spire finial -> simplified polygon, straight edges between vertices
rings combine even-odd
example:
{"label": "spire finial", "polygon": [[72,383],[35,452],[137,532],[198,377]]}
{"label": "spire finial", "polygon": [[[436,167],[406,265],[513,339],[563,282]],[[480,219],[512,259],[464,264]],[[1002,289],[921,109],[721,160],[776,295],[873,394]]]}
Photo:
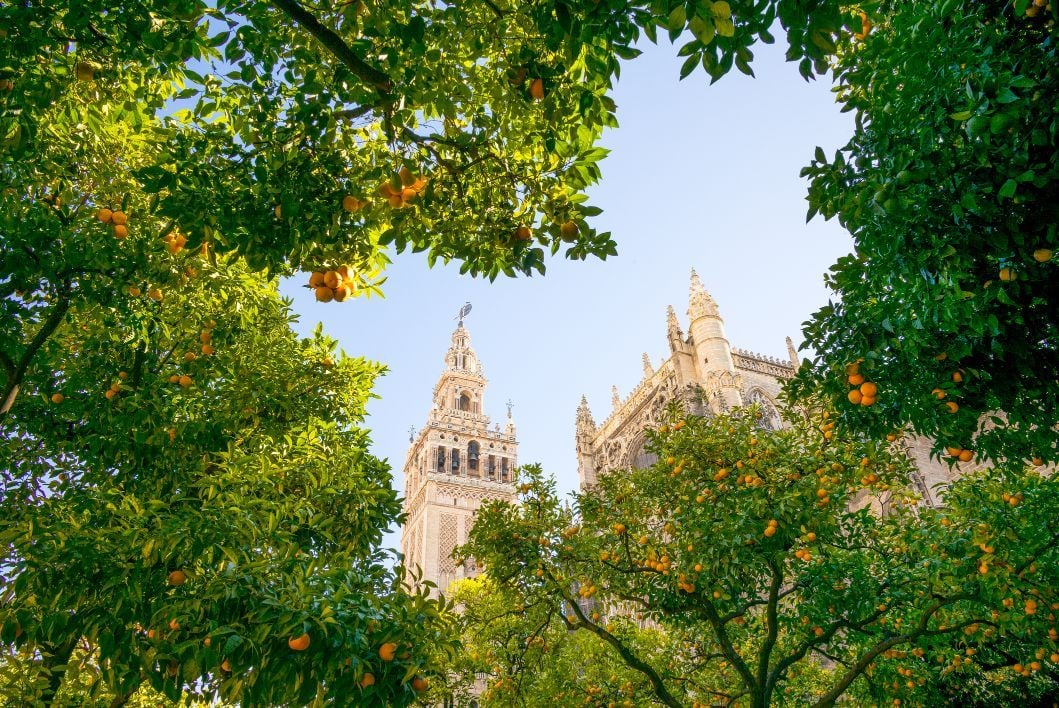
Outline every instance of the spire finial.
{"label": "spire finial", "polygon": [[800,363],[796,348],[795,347],[791,338],[789,335],[786,339],[786,343],[790,360],[792,364],[796,367],[800,366]]}
{"label": "spire finial", "polygon": [[612,385],[612,404],[615,409],[617,409],[621,406],[621,402],[618,389],[616,385]]}
{"label": "spire finial", "polygon": [[461,307],[458,313],[454,319],[457,319],[459,323],[458,326],[462,327],[464,318],[467,316],[472,309],[472,304],[468,301]]}
{"label": "spire finial", "polygon": [[509,397],[506,403],[508,415],[508,420],[512,419],[512,411],[514,404]]}
{"label": "spire finial", "polygon": [[653,367],[651,363],[649,355],[645,351],[642,356],[643,370],[644,370],[645,378],[653,375],[654,371]]}
{"label": "spire finial", "polygon": [[692,269],[691,277],[688,316],[694,321],[702,317],[707,316],[719,317],[719,312],[716,303],[706,290],[694,269]]}
{"label": "spire finial", "polygon": [[409,442],[414,442],[415,428],[414,426],[410,426],[408,430],[409,434]]}

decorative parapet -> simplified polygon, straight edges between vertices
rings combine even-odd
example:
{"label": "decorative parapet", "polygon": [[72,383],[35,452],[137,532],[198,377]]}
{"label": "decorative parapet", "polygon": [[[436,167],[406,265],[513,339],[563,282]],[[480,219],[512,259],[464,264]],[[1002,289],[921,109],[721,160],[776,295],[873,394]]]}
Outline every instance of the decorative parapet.
{"label": "decorative parapet", "polygon": [[795,366],[789,361],[739,349],[733,348],[732,353],[734,365],[738,369],[762,373],[784,379],[792,378],[796,372]]}
{"label": "decorative parapet", "polygon": [[671,358],[660,365],[658,369],[650,376],[644,378],[620,404],[612,412],[598,428],[594,437],[595,441],[608,439],[614,430],[621,423],[631,418],[626,412],[638,409],[645,401],[648,396],[661,384],[662,380],[675,369]]}
{"label": "decorative parapet", "polygon": [[[443,422],[436,420],[431,420],[428,424],[429,428],[438,430],[459,432],[479,437],[514,443],[516,441],[516,437],[497,430],[481,430],[476,427],[472,427],[460,425],[450,422]],[[474,416],[471,418],[480,420],[482,416]],[[487,416],[485,421],[488,422]]]}

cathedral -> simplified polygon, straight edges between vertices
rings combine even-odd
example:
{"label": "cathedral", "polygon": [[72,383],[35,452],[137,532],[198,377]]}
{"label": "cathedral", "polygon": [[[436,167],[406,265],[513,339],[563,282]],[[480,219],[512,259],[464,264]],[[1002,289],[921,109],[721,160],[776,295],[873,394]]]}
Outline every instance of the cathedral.
{"label": "cathedral", "polygon": [[[688,332],[685,336],[673,307],[668,307],[666,333],[670,356],[656,368],[645,353],[643,359],[644,378],[624,400],[613,390],[611,413],[597,426],[584,396],[576,412],[575,441],[581,489],[592,486],[601,474],[614,470],[646,467],[655,462],[656,457],[644,448],[644,429],[660,427],[668,403],[676,401],[691,415],[709,415],[732,407],[757,403],[763,411],[763,424],[772,427],[782,425],[775,400],[786,381],[794,376],[799,365],[798,356],[790,338],[785,339],[789,359],[782,360],[734,348],[729,344],[718,305],[692,269],[688,309]],[[930,457],[930,441],[906,434],[900,443],[916,464],[918,473],[914,481],[926,505],[937,506],[944,489],[955,476],[971,469],[974,463],[952,467]],[[857,502],[872,505],[879,513],[886,513],[885,500],[866,498]]]}
{"label": "cathedral", "polygon": [[472,558],[458,566],[452,556],[455,547],[466,542],[477,509],[487,500],[515,501],[514,474],[517,463],[516,432],[509,405],[506,425],[490,425],[490,418],[485,413],[486,379],[461,316],[444,360],[445,367],[433,391],[433,401],[425,425],[411,442],[404,465],[404,510],[407,516],[401,537],[401,549],[408,569],[421,575],[407,579],[416,588],[428,581],[434,584],[433,596],[445,591],[453,581],[478,574]]}

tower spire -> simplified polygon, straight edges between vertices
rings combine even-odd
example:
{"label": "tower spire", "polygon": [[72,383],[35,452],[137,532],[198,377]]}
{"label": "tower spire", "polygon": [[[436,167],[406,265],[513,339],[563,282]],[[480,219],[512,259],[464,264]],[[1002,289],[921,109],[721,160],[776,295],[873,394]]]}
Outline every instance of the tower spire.
{"label": "tower spire", "polygon": [[716,303],[711,296],[706,290],[695,270],[692,268],[689,292],[689,305],[688,314],[692,322],[702,317],[719,317],[719,310]]}
{"label": "tower spire", "polygon": [[799,357],[796,349],[790,336],[786,337],[786,343],[790,360],[792,364],[797,368],[800,364]]}
{"label": "tower spire", "polygon": [[642,356],[642,360],[645,379],[653,375],[654,369],[651,363],[649,355],[645,351]]}
{"label": "tower spire", "polygon": [[678,352],[682,347],[684,340],[683,336],[676,313],[672,305],[667,305],[667,338],[671,352]]}

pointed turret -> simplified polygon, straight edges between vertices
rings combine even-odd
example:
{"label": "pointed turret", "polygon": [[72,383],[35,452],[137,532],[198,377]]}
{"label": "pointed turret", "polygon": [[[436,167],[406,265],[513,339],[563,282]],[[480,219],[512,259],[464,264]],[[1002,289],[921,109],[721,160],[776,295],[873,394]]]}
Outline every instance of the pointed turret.
{"label": "pointed turret", "polygon": [[583,394],[576,413],[575,438],[575,447],[578,460],[578,472],[582,490],[596,482],[596,472],[592,447],[597,432],[597,428],[586,398]]}
{"label": "pointed turret", "polygon": [[691,271],[688,314],[690,319],[689,331],[699,380],[703,382],[710,393],[719,396],[718,402],[724,407],[741,406],[741,393],[730,345],[727,339],[717,303],[706,290],[696,272]]}
{"label": "pointed turret", "polygon": [[675,353],[683,349],[684,337],[675,311],[672,305],[667,305],[667,338],[671,353]]}
{"label": "pointed turret", "polygon": [[612,405],[615,410],[619,409],[621,405],[621,401],[620,397],[619,392],[616,385],[612,385]]}
{"label": "pointed turret", "polygon": [[645,379],[650,377],[654,374],[654,369],[651,363],[649,355],[645,352],[642,356],[643,370]]}

